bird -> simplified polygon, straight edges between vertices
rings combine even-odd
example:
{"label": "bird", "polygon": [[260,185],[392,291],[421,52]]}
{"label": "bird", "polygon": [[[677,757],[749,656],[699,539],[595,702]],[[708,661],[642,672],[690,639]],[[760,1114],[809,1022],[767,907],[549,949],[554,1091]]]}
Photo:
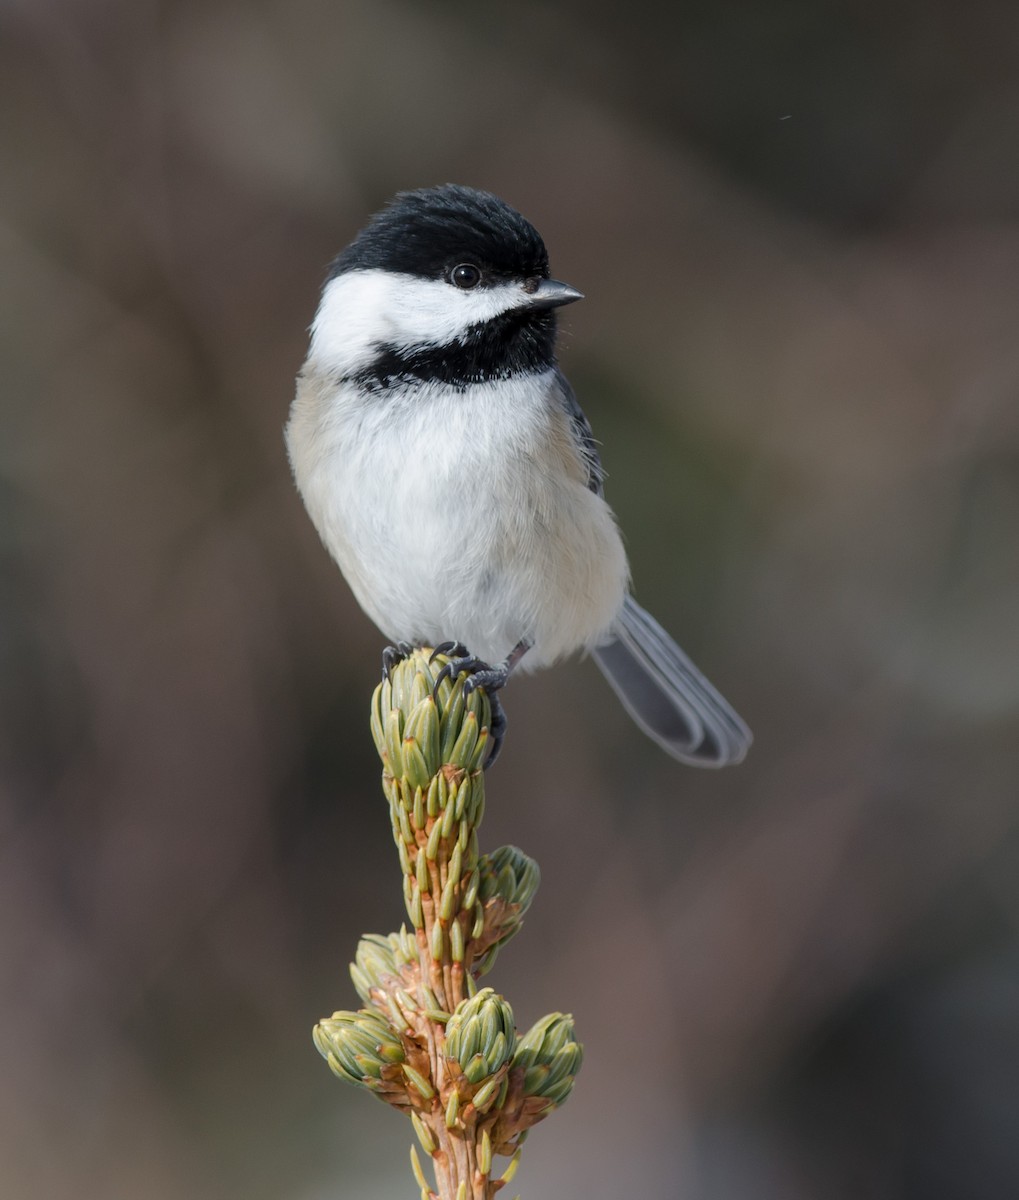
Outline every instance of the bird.
{"label": "bird", "polygon": [[492,193],[455,183],[399,192],[365,224],[329,267],[284,434],[294,481],[314,525],[364,611],[392,643],[383,656],[385,671],[417,645],[448,653],[445,675],[467,674],[465,688],[482,687],[493,701],[491,766],[502,743],[506,717],[494,698],[514,670],[542,669],[575,652],[588,651],[637,725],[673,758],[696,766],[719,767],[742,761],[753,739],[748,727],[657,621],[632,596],[627,558],[615,516],[607,503],[598,443],[556,356],[558,310],[583,298],[581,291],[552,277],[541,234],[518,211]]}

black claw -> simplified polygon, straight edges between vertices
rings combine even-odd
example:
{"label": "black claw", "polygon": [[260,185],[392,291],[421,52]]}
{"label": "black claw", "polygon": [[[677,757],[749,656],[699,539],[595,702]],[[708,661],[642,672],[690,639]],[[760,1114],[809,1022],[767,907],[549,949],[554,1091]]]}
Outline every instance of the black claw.
{"label": "black claw", "polygon": [[429,664],[433,663],[436,657],[440,655],[446,655],[451,658],[455,658],[470,657],[467,649],[461,642],[455,641],[446,641],[436,646],[429,658]]}
{"label": "black claw", "polygon": [[452,680],[454,674],[453,665],[452,660],[444,664],[436,676],[432,694],[433,700],[437,699],[440,686],[444,680]]}
{"label": "black claw", "polygon": [[382,655],[382,673],[384,681],[389,681],[393,668],[412,654],[414,649],[413,645],[404,641],[400,641],[394,646],[389,646],[384,649]]}
{"label": "black claw", "polygon": [[432,697],[433,701],[437,701],[439,688],[444,679],[449,678],[448,664],[441,669],[436,678],[433,688]]}
{"label": "black claw", "polygon": [[[439,688],[442,682],[447,679],[452,680],[460,674],[465,672],[473,676],[474,672],[490,670],[488,664],[477,658],[468,654],[464,656],[450,658],[440,669],[436,678],[433,690],[433,698],[437,698]],[[469,694],[470,678],[465,682],[465,694]]]}

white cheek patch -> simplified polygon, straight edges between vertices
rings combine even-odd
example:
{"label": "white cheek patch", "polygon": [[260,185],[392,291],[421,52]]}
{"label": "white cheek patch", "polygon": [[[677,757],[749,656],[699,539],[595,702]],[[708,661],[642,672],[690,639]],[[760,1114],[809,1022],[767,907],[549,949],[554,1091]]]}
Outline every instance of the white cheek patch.
{"label": "white cheek patch", "polygon": [[495,287],[464,290],[440,280],[425,280],[412,276],[374,269],[348,272],[328,282],[313,323],[309,359],[326,368],[350,374],[372,362],[381,344],[405,349],[417,346],[439,346],[454,343],[471,327],[518,307],[527,299],[519,284],[502,284]]}

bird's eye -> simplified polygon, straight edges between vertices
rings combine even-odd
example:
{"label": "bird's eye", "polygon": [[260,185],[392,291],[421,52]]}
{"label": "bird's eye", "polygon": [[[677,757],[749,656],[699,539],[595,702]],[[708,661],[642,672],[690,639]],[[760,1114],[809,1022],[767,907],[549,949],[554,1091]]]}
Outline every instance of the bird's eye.
{"label": "bird's eye", "polygon": [[450,281],[459,288],[466,290],[472,289],[480,283],[482,276],[480,269],[473,264],[463,263],[454,267],[450,273]]}

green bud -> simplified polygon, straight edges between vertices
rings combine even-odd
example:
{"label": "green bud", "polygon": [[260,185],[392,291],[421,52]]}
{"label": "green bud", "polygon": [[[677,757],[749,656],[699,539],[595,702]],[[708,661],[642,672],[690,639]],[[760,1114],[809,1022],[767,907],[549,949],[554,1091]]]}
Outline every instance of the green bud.
{"label": "green bud", "polygon": [[417,668],[414,672],[409,695],[406,706],[412,710],[412,716],[426,698],[430,699],[431,686],[420,666],[415,662]]}
{"label": "green bud", "polygon": [[388,774],[384,774],[382,781],[383,791],[389,805],[403,805],[403,789],[400,780]]}
{"label": "green bud", "polygon": [[471,777],[466,774],[458,787],[454,804],[455,818],[458,821],[462,820],[468,802],[472,794]]}
{"label": "green bud", "polygon": [[429,817],[436,818],[439,814],[441,810],[440,797],[440,781],[443,777],[437,772],[433,777],[429,785],[426,800],[426,810]]}
{"label": "green bud", "polygon": [[391,994],[387,992],[384,997],[384,1000],[389,1017],[392,1023],[396,1029],[403,1033],[408,1032],[410,1028],[409,1024],[395,997]]}
{"label": "green bud", "polygon": [[574,1085],[575,1080],[573,1076],[569,1077],[554,1085],[548,1087],[543,1097],[556,1106],[562,1105],[571,1093]]}
{"label": "green bud", "polygon": [[425,1101],[433,1098],[435,1094],[435,1090],[429,1080],[425,1078],[422,1074],[405,1062],[403,1065],[403,1071],[406,1077]]}
{"label": "green bud", "polygon": [[456,963],[462,963],[464,960],[465,948],[462,927],[459,920],[453,919],[449,927],[450,943],[450,956],[452,961]]}
{"label": "green bud", "polygon": [[318,1050],[338,1077],[354,1084],[376,1090],[385,1067],[403,1062],[405,1051],[397,1033],[387,1021],[377,1013],[369,1010],[361,1010],[357,1012],[340,1011],[319,1022],[313,1030],[313,1039]]}
{"label": "green bud", "polygon": [[371,999],[370,994],[372,983],[370,979],[352,962],[348,968],[352,981],[359,996],[365,1003],[369,1003]]}
{"label": "green bud", "polygon": [[492,1149],[490,1135],[486,1128],[482,1134],[480,1145],[478,1147],[478,1168],[482,1175],[489,1175],[491,1170],[492,1160]]}
{"label": "green bud", "polygon": [[507,865],[502,868],[499,872],[496,881],[496,890],[498,894],[505,895],[512,895],[515,885],[515,878],[511,866]]}
{"label": "green bud", "polygon": [[470,770],[476,770],[480,768],[486,757],[488,752],[488,744],[491,736],[490,731],[486,726],[480,732],[475,748],[467,765]]}
{"label": "green bud", "polygon": [[447,1129],[452,1129],[456,1125],[459,1113],[459,1094],[455,1089],[451,1091],[445,1112],[445,1124]]}
{"label": "green bud", "polygon": [[524,1069],[524,1094],[546,1098],[556,1105],[562,1104],[571,1091],[583,1060],[583,1047],[575,1038],[573,1018],[568,1015],[553,1013],[539,1020],[518,1042],[512,1060],[512,1067]]}
{"label": "green bud", "polygon": [[489,1076],[488,1066],[484,1056],[479,1053],[474,1056],[467,1064],[464,1068],[464,1074],[469,1083],[476,1085],[480,1083]]}
{"label": "green bud", "polygon": [[[404,742],[413,739],[421,756],[422,763],[429,779],[434,775],[440,765],[439,756],[439,717],[434,703],[429,693],[425,690],[420,699],[413,700],[403,731]],[[415,678],[415,687],[411,690],[415,696],[426,687],[423,682],[424,677],[419,673]],[[418,681],[422,681],[422,688],[417,687]]]}
{"label": "green bud", "polygon": [[354,963],[350,965],[350,974],[358,993],[367,1004],[370,999],[370,989],[375,988],[386,990],[387,984],[399,980],[401,968],[413,959],[404,951],[405,930],[403,940],[397,933],[386,936],[374,934],[365,935],[359,942]]}
{"label": "green bud", "polygon": [[[373,695],[370,728],[389,775],[407,780],[415,785],[427,788],[460,735],[467,710],[462,696],[463,681],[452,687],[447,681],[440,686],[438,699],[433,698],[434,668],[430,666],[425,652],[416,649],[407,659],[393,667],[388,680],[382,682]],[[433,818],[438,814],[434,795],[431,800]],[[479,709],[475,721],[483,710]]]}
{"label": "green bud", "polygon": [[501,1063],[506,1061],[509,1057],[509,1040],[504,1033],[500,1031],[495,1037],[490,1045],[486,1046],[484,1052],[489,1062],[496,1062]]}
{"label": "green bud", "polygon": [[421,891],[416,885],[412,876],[406,876],[406,880],[409,885],[409,893],[410,897],[406,904],[408,915],[415,929],[423,929],[425,924],[424,917],[422,895]]}
{"label": "green bud", "polygon": [[478,1017],[481,1031],[481,1052],[486,1056],[490,1054],[497,1037],[502,1031],[502,1013],[496,1005],[486,1003],[481,1009]]}
{"label": "green bud", "polygon": [[465,1024],[458,1016],[463,1003],[455,1011],[447,1025],[445,1051],[447,1057],[454,1058],[464,1066],[479,1053],[481,1041],[481,1031],[480,1024],[476,1022]]}
{"label": "green bud", "polygon": [[470,1082],[476,1083],[486,1076],[494,1074],[511,1057],[516,1039],[513,1014],[510,1005],[490,988],[485,988],[459,1004],[447,1024],[445,1051],[446,1056],[457,1060]]}
{"label": "green bud", "polygon": [[[412,1144],[410,1148],[410,1159],[412,1171],[416,1181],[424,1194],[428,1187],[427,1180],[425,1175],[417,1153],[416,1147]],[[412,1122],[417,1121],[416,1114],[412,1114]]]}
{"label": "green bud", "polygon": [[523,1086],[525,1094],[530,1095],[541,1094],[541,1090],[547,1082],[550,1070],[546,1064],[536,1064],[526,1069]]}
{"label": "green bud", "polygon": [[480,938],[484,932],[485,920],[485,914],[484,909],[480,902],[475,901],[475,912],[471,935],[472,939],[476,940]]}
{"label": "green bud", "polygon": [[411,812],[411,816],[413,828],[419,830],[423,830],[425,826],[425,815],[426,809],[422,789],[419,787],[414,790],[413,804]]}
{"label": "green bud", "polygon": [[522,917],[533,900],[540,882],[540,872],[536,862],[514,846],[503,846],[479,859],[480,881],[480,894],[483,901],[498,897],[507,904],[517,906],[519,910],[518,916]]}
{"label": "green bud", "polygon": [[[462,681],[458,679],[451,691],[445,691],[445,699],[441,722],[441,733],[440,756],[443,763],[451,762],[451,754],[462,725],[465,713]],[[445,683],[440,690],[440,702],[447,685]]]}
{"label": "green bud", "polygon": [[517,1172],[522,1152],[519,1147],[514,1153],[509,1163],[500,1178],[503,1184],[507,1184],[511,1182]]}
{"label": "green bud", "polygon": [[[493,966],[499,951],[499,945],[497,944],[491,947],[482,957],[474,962],[472,969],[474,975],[480,976],[486,974]],[[467,977],[471,978],[470,972]]]}
{"label": "green bud", "polygon": [[467,767],[470,763],[476,747],[479,735],[478,721],[473,712],[468,712],[464,719],[459,734],[450,751],[446,761],[457,766]]}
{"label": "green bud", "polygon": [[419,1141],[426,1154],[431,1155],[435,1153],[437,1145],[430,1130],[423,1123],[417,1113],[411,1112],[411,1118],[412,1124]]}
{"label": "green bud", "polygon": [[487,727],[490,722],[491,707],[486,692],[482,689],[474,688],[466,699],[466,705],[468,709],[476,718],[480,728]]}
{"label": "green bud", "polygon": [[404,1013],[415,1013],[418,1009],[418,1005],[415,999],[402,987],[396,987],[392,993],[393,997]]}
{"label": "green bud", "polygon": [[436,820],[429,834],[426,846],[426,850],[427,856],[430,861],[435,861],[438,855],[442,832],[442,823]]}
{"label": "green bud", "polygon": [[[447,839],[451,836],[455,822],[455,809],[453,804],[448,802],[442,813],[441,823],[442,837]],[[441,775],[437,777],[441,778]]]}
{"label": "green bud", "polygon": [[428,766],[417,739],[413,737],[405,737],[402,746],[403,768],[402,774],[413,786],[423,788],[427,787],[431,777]]}
{"label": "green bud", "polygon": [[417,710],[421,713],[418,740],[431,778],[441,767],[440,751],[440,721],[437,709],[429,691]]}
{"label": "green bud", "polygon": [[421,892],[429,892],[431,880],[428,865],[427,851],[425,847],[421,847],[418,851],[416,861],[416,880],[418,888]]}
{"label": "green bud", "polygon": [[429,665],[425,651],[417,650],[407,659],[393,667],[388,681],[383,681],[373,696],[371,719],[373,736],[390,774],[408,778],[425,785],[444,762],[476,770],[487,756],[490,744],[491,704],[483,689],[475,689],[466,699],[463,692],[466,678],[463,674],[453,681],[443,680],[433,698],[434,674],[447,659],[439,655],[434,665]]}
{"label": "green bud", "polygon": [[402,715],[406,717],[410,709],[409,698],[414,676],[417,670],[417,665],[414,660],[414,655],[398,663],[390,673],[390,683],[392,690],[392,707],[401,710]]}
{"label": "green bud", "polygon": [[393,709],[387,715],[384,725],[385,747],[384,760],[389,773],[394,776],[403,776],[403,760],[401,748],[402,732],[402,722],[401,715],[398,709]]}
{"label": "green bud", "polygon": [[383,713],[381,702],[383,687],[380,683],[373,693],[370,716],[370,728],[372,737],[380,757],[385,753],[386,748]]}
{"label": "green bud", "polygon": [[[444,812],[448,804],[449,798],[449,785],[446,775],[441,771],[436,775],[438,810]],[[440,757],[440,761],[446,761]]]}
{"label": "green bud", "polygon": [[447,880],[441,894],[439,909],[439,918],[448,923],[453,916],[456,897],[457,878],[451,875]]}
{"label": "green bud", "polygon": [[485,803],[485,796],[483,788],[474,788],[471,797],[468,807],[467,815],[472,825],[476,828],[480,825],[484,815]]}
{"label": "green bud", "polygon": [[449,878],[459,881],[461,877],[463,869],[463,854],[458,841],[454,846],[450,856],[448,870]]}
{"label": "green bud", "polygon": [[445,939],[442,925],[437,921],[432,926],[430,948],[432,959],[437,962],[442,961],[445,944]]}

